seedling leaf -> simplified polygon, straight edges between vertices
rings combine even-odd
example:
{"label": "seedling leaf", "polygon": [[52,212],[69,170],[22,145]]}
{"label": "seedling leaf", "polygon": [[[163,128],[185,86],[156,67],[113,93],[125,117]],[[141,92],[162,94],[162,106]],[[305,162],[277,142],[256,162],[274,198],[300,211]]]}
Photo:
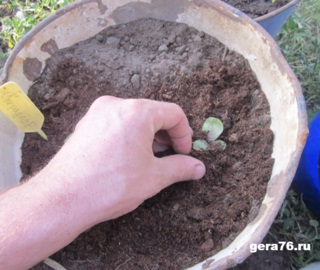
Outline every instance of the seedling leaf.
{"label": "seedling leaf", "polygon": [[199,150],[208,151],[209,149],[209,144],[204,140],[197,140],[193,142],[193,149],[195,150]]}
{"label": "seedling leaf", "polygon": [[226,144],[224,141],[220,140],[217,140],[210,143],[214,145],[220,150],[223,151],[225,150],[227,145]]}
{"label": "seedling leaf", "polygon": [[215,141],[221,134],[222,133],[224,128],[223,125],[222,121],[219,119],[214,117],[211,117],[207,118],[203,125],[202,130],[202,131],[207,132],[208,132],[207,137],[208,141],[211,142]]}

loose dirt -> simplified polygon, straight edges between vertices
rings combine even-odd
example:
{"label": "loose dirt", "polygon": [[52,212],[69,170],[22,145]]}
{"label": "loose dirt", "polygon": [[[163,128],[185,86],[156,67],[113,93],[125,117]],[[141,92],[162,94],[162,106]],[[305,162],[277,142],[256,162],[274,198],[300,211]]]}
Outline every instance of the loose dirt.
{"label": "loose dirt", "polygon": [[267,14],[281,7],[290,2],[290,0],[277,0],[273,2],[271,1],[273,0],[222,0],[225,2],[232,6],[233,6],[250,16],[252,18],[256,18]]}

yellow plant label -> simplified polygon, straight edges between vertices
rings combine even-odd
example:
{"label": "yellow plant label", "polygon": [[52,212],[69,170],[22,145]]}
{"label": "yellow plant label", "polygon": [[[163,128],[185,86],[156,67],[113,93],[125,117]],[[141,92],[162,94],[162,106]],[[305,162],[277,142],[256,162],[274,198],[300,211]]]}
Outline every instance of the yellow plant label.
{"label": "yellow plant label", "polygon": [[21,131],[26,133],[31,132],[36,132],[43,138],[47,141],[47,135],[41,130],[44,120],[44,116],[40,111],[23,91],[16,83],[12,82],[8,82],[0,87],[0,111],[10,119]]}

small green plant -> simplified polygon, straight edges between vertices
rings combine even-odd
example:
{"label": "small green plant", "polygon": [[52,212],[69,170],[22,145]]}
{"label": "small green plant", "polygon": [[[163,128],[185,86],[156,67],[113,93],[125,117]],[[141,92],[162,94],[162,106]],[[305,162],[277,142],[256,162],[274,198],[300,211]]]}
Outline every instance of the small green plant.
{"label": "small green plant", "polygon": [[207,118],[202,127],[202,131],[206,133],[206,139],[202,139],[194,141],[193,144],[193,149],[199,151],[206,151],[210,150],[215,149],[225,150],[226,146],[225,142],[221,140],[218,140],[218,138],[222,133],[224,129],[222,121],[219,119],[214,117],[210,117],[208,118]]}

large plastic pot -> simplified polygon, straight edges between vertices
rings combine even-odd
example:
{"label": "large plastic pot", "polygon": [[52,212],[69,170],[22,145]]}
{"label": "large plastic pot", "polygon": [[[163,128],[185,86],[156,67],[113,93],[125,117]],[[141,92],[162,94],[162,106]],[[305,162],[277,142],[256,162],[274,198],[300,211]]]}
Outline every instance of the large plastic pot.
{"label": "large plastic pot", "polygon": [[[215,37],[232,50],[236,51],[241,54],[247,59],[259,82],[270,104],[271,116],[271,128],[274,133],[274,142],[272,155],[275,160],[271,177],[269,181],[266,194],[256,218],[250,222],[231,244],[204,262],[200,262],[190,269],[224,269],[242,262],[250,253],[249,245],[255,243],[260,243],[268,231],[284,199],[293,178],[307,135],[307,120],[304,100],[299,83],[280,51],[272,37],[256,22],[223,2],[206,0],[117,0],[84,0],[67,6],[39,24],[22,39],[12,52],[4,68],[1,83],[11,80],[16,82],[26,91],[45,66],[45,60],[55,51],[59,48],[64,48],[93,36],[106,27],[117,24],[129,22],[136,19],[148,17],[170,21],[182,22]],[[16,129],[4,116],[0,114],[0,185],[2,189],[7,188],[17,183],[21,175],[19,166],[21,159],[20,147],[23,140],[23,134]]]}
{"label": "large plastic pot", "polygon": [[290,15],[295,8],[298,3],[298,0],[291,0],[290,2],[280,8],[277,9],[263,16],[261,16],[255,19],[259,24],[263,26],[272,37],[275,37],[279,32]]}
{"label": "large plastic pot", "polygon": [[293,181],[293,184],[299,194],[303,195],[303,199],[309,209],[313,212],[318,216],[320,216],[320,181],[319,177],[320,145],[320,113],[318,113],[310,123],[309,126],[310,133],[307,139],[305,147],[302,153],[301,157],[296,174]]}

